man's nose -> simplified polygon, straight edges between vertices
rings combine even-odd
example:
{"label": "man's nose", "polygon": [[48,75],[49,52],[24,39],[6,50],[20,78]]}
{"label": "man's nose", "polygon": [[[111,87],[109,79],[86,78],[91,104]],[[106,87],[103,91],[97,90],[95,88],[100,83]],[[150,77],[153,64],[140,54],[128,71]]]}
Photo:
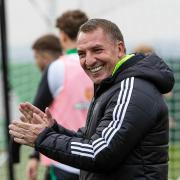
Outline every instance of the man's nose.
{"label": "man's nose", "polygon": [[93,66],[96,62],[96,60],[94,56],[90,53],[90,52],[86,54],[86,56],[85,63],[87,67],[89,67]]}

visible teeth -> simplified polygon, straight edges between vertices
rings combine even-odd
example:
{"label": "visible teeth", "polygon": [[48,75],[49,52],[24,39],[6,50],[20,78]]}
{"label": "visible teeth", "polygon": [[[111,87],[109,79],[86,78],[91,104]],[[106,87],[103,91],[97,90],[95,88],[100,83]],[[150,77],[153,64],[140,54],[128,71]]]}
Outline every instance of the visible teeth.
{"label": "visible teeth", "polygon": [[97,66],[99,67],[90,68],[90,71],[93,73],[97,72],[102,69],[102,66]]}

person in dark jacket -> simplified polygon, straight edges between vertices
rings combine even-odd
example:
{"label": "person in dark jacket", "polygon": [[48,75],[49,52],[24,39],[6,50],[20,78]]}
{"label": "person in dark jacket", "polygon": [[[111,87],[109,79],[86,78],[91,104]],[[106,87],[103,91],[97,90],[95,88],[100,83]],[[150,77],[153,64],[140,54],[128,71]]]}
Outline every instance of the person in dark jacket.
{"label": "person in dark jacket", "polygon": [[35,147],[37,151],[55,160],[68,165],[81,169],[80,176],[80,180],[141,180],[145,179],[154,180],[166,180],[168,177],[168,109],[164,101],[162,94],[169,92],[173,88],[174,82],[174,78],[173,73],[163,60],[155,54],[150,54],[146,55],[140,54],[134,54],[126,55],[126,50],[123,37],[119,29],[114,23],[104,19],[91,19],[82,25],[79,31],[77,42],[78,52],[81,66],[94,83],[95,88],[94,97],[91,103],[85,127],[80,129],[76,132],[71,131],[56,123],[49,112],[48,107],[44,113],[34,106],[29,103],[22,103],[19,108],[23,114],[21,118],[22,122],[16,120],[9,126],[10,134],[14,136],[14,140],[19,143]]}
{"label": "person in dark jacket", "polygon": [[[62,48],[59,40],[58,37],[53,34],[45,34],[36,39],[32,46],[32,48],[36,64],[38,68],[41,72],[43,74],[49,65],[51,63],[57,59],[62,53]],[[13,163],[19,163],[20,161],[20,144],[14,142],[11,138],[10,145],[13,158]],[[39,100],[39,97],[41,92],[37,91],[37,96],[34,100],[33,104],[39,108],[42,110],[44,110],[39,107],[42,107],[45,103],[46,105],[47,107],[47,99],[50,97],[46,97],[43,102]],[[43,79],[40,85],[39,83],[39,90],[42,85],[44,89],[44,84]],[[39,157],[38,155],[37,159]]]}

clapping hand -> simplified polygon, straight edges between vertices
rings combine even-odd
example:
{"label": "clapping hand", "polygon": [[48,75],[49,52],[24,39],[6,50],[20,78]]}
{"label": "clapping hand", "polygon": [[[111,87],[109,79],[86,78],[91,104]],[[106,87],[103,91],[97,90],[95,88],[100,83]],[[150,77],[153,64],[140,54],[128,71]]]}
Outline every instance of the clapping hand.
{"label": "clapping hand", "polygon": [[43,123],[46,124],[47,127],[51,127],[54,123],[54,121],[49,110],[49,108],[47,108],[45,109],[45,113],[36,107],[31,104],[27,102],[25,103],[21,103],[19,107],[20,112],[24,115],[20,117],[21,121],[26,122],[33,124]]}
{"label": "clapping hand", "polygon": [[29,103],[21,103],[19,109],[22,114],[21,118],[20,116],[21,121],[13,121],[9,126],[9,133],[14,137],[14,141],[18,142],[16,143],[24,144],[29,146],[34,147],[35,140],[36,140],[38,136],[45,128],[50,127],[54,124],[55,121],[54,121],[48,108],[46,108],[45,113],[41,111],[41,110]]}

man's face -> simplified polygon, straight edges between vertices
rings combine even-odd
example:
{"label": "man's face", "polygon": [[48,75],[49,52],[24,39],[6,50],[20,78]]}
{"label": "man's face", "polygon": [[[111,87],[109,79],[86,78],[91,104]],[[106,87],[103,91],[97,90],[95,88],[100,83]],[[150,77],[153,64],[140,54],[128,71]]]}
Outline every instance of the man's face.
{"label": "man's face", "polygon": [[119,59],[123,57],[125,55],[124,50],[124,46],[123,42],[119,41],[120,42],[113,42],[111,38],[106,34],[104,32],[101,28],[97,28],[97,29],[91,32],[86,33],[82,32],[79,33],[77,41],[77,48],[80,60],[80,63],[82,67],[87,74],[90,78],[95,84],[99,84],[102,80],[110,76],[111,75],[114,68]]}
{"label": "man's face", "polygon": [[44,63],[44,58],[42,53],[38,51],[34,50],[34,57],[38,68],[42,71],[43,71],[45,67],[43,66],[45,66]]}
{"label": "man's face", "polygon": [[44,71],[44,70],[54,59],[52,55],[45,51],[42,51],[34,50],[34,57],[38,68],[42,71]]}

